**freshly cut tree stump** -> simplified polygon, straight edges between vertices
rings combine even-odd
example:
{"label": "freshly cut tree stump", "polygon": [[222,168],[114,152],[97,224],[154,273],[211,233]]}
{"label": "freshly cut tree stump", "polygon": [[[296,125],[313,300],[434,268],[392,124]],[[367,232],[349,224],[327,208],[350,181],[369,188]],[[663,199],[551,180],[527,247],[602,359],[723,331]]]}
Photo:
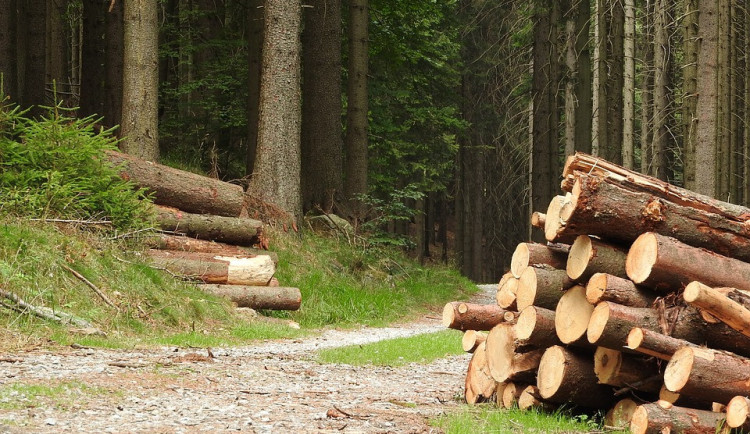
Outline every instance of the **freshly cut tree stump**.
{"label": "freshly cut tree stump", "polygon": [[682,433],[715,434],[719,428],[724,418],[724,414],[708,411],[674,406],[666,401],[657,401],[659,402],[645,404],[638,406],[633,413],[630,425],[630,429],[633,434],[658,433]]}
{"label": "freshly cut tree stump", "polygon": [[531,226],[534,227],[544,230],[544,227],[546,218],[546,214],[539,212],[533,212],[530,219]]}
{"label": "freshly cut tree stump", "polygon": [[664,373],[664,384],[668,390],[682,394],[697,397],[703,400],[707,400],[727,404],[736,395],[750,396],[750,359],[744,358],[731,353],[695,347],[684,347],[675,352],[667,366]]}
{"label": "freshly cut tree stump", "polygon": [[707,286],[699,282],[691,282],[685,289],[683,297],[686,302],[707,312],[719,319],[730,327],[746,336],[750,337],[750,309],[742,304],[731,299],[720,291]]}
{"label": "freshly cut tree stump", "polygon": [[603,347],[598,347],[594,354],[594,371],[600,383],[618,387],[628,387],[632,389],[657,394],[662,384],[662,380],[656,365],[642,358],[626,355],[619,351]]}
{"label": "freshly cut tree stump", "polygon": [[632,328],[627,337],[627,348],[642,354],[655,357],[664,360],[669,361],[674,353],[680,348],[693,345],[689,342],[682,339],[678,339],[658,332],[638,327]]}
{"label": "freshly cut tree stump", "polygon": [[566,291],[561,298],[555,310],[555,327],[556,333],[561,342],[565,344],[570,344],[580,342],[586,342],[586,333],[591,316],[594,310],[594,306],[587,301],[584,286],[576,285]]}
{"label": "freshly cut tree stump", "polygon": [[517,381],[529,383],[535,381],[536,374],[543,349],[519,345],[516,341],[512,324],[498,324],[489,333],[485,342],[487,363],[491,375],[496,382]]}
{"label": "freshly cut tree stump", "polygon": [[628,335],[633,328],[639,326],[644,329],[655,331],[660,331],[659,315],[655,309],[647,308],[634,308],[610,302],[600,302],[593,311],[590,317],[586,332],[589,343],[613,349],[622,349],[627,343]]}
{"label": "freshly cut tree stump", "polygon": [[107,151],[107,159],[112,163],[122,168],[120,176],[125,179],[131,181],[137,186],[154,193],[154,202],[159,205],[163,205],[178,208],[195,214],[209,214],[230,217],[247,217],[248,213],[245,202],[245,195],[241,186],[162,165],[146,161],[130,155],[114,151]]}
{"label": "freshly cut tree stump", "polygon": [[605,414],[604,421],[605,428],[621,430],[629,427],[632,416],[635,410],[639,406],[636,402],[628,398],[626,398],[619,401]]}
{"label": "freshly cut tree stump", "polygon": [[522,383],[508,382],[504,388],[501,400],[503,408],[512,408],[514,404],[516,404],[522,392],[527,385]]}
{"label": "freshly cut tree stump", "polygon": [[641,288],[637,286],[630,280],[605,273],[596,273],[590,277],[586,286],[586,295],[587,299],[591,304],[595,305],[602,301],[608,301],[623,305],[634,307],[650,307],[654,302],[656,295],[650,291]]}
{"label": "freshly cut tree stump", "polygon": [[157,218],[160,229],[166,231],[184,234],[191,237],[207,240],[215,241],[244,246],[252,246],[259,243],[262,230],[262,222],[254,219],[195,214],[185,212],[175,209],[160,207]]}
{"label": "freshly cut tree stump", "polygon": [[145,241],[149,247],[164,250],[181,251],[203,253],[211,253],[223,256],[241,256],[266,255],[270,256],[274,263],[278,264],[278,256],[275,252],[247,247],[243,247],[224,243],[193,238],[182,235],[172,235],[163,233],[149,238]]}
{"label": "freshly cut tree stump", "polygon": [[473,353],[480,344],[486,341],[487,333],[480,331],[471,330],[467,330],[464,334],[462,338],[462,347],[465,352]]}
{"label": "freshly cut tree stump", "polygon": [[750,290],[750,263],[720,255],[716,253],[687,245],[675,239],[654,233],[644,233],[635,240],[628,254],[626,266],[628,276],[634,283],[650,287],[660,291],[677,291],[694,280],[713,287],[731,287],[743,290]]}
{"label": "freshly cut tree stump", "polygon": [[741,428],[739,427],[747,428],[749,422],[748,417],[750,414],[750,398],[743,396],[734,396],[729,402],[726,407],[725,414],[726,412],[726,422],[728,427],[733,428]]}
{"label": "freshly cut tree stump", "polygon": [[537,385],[541,398],[547,401],[558,403],[570,402],[587,407],[601,408],[611,405],[614,399],[611,387],[599,384],[594,371],[593,361],[590,353],[582,354],[560,346],[552,346],[546,350],[540,362],[537,379]]}
{"label": "freshly cut tree stump", "polygon": [[539,394],[539,389],[534,385],[527,385],[521,392],[517,400],[519,409],[526,410],[533,408],[536,408],[545,411],[552,411],[557,407],[556,405],[542,400]]}
{"label": "freshly cut tree stump", "polygon": [[531,347],[542,348],[562,344],[557,336],[555,326],[555,312],[551,310],[535,306],[528,306],[521,312],[514,326],[514,333],[517,341],[523,345]]}
{"label": "freshly cut tree stump", "polygon": [[587,235],[579,235],[571,246],[566,266],[567,275],[572,279],[579,282],[584,282],[596,273],[605,272],[623,278],[627,277],[625,270],[625,264],[627,257],[627,251],[620,247],[605,243],[599,240],[593,239]]}
{"label": "freshly cut tree stump", "polygon": [[566,250],[560,249],[555,249],[543,244],[531,243],[519,243],[516,248],[512,256],[511,261],[510,270],[514,277],[520,278],[523,272],[530,266],[541,264],[546,265],[556,269],[563,269],[567,262],[567,254]]}
{"label": "freshly cut tree stump", "polygon": [[504,275],[498,286],[498,290],[496,294],[496,299],[498,306],[507,309],[516,310],[516,296],[519,280],[509,272]]}
{"label": "freshly cut tree stump", "polygon": [[[448,328],[464,331],[468,330],[487,331],[491,329],[496,325],[505,321],[506,310],[496,305],[483,305],[471,303],[459,302],[449,302],[444,306],[442,317],[442,325]],[[513,318],[512,313],[509,317]]]}
{"label": "freshly cut tree stump", "polygon": [[219,256],[208,253],[199,253],[181,252],[149,249],[147,253],[155,264],[177,274],[210,283],[234,285],[267,286],[275,273],[275,265],[269,256],[241,257],[230,257]]}
{"label": "freshly cut tree stump", "polygon": [[239,307],[248,307],[253,309],[288,310],[298,310],[301,305],[301,294],[299,288],[285,287],[255,286],[206,284],[198,286],[200,289],[211,294],[229,299]]}
{"label": "freshly cut tree stump", "polygon": [[474,404],[490,400],[496,389],[496,382],[492,378],[487,367],[485,348],[485,344],[481,343],[473,354],[468,366],[466,378],[465,398],[468,404]]}
{"label": "freshly cut tree stump", "polygon": [[527,267],[519,279],[515,297],[516,306],[519,311],[529,306],[533,305],[549,309],[555,309],[565,290],[575,285],[575,282],[569,278],[565,270]]}

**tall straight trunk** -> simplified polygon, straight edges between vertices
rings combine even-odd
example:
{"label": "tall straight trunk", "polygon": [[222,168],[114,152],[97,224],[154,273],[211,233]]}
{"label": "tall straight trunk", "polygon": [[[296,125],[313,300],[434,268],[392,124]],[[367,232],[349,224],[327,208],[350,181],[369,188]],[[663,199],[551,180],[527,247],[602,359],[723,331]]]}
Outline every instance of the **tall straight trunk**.
{"label": "tall straight trunk", "polygon": [[718,189],[716,197],[727,202],[733,200],[730,193],[731,162],[730,139],[731,93],[730,42],[730,8],[731,0],[718,0],[718,14],[717,85],[717,164]]}
{"label": "tall straight trunk", "polygon": [[16,11],[16,0],[0,0],[0,11],[6,11],[0,14],[0,73],[2,76],[2,86],[0,89],[0,94],[4,96],[8,96],[17,101],[17,54],[16,24],[17,20]]}
{"label": "tall straight trunk", "polygon": [[81,77],[80,90],[80,115],[85,116],[96,114],[105,115],[104,106],[105,102],[104,85],[106,78],[105,66],[106,58],[106,39],[105,41],[107,5],[98,0],[83,0],[83,29]]}
{"label": "tall straight trunk", "polygon": [[345,142],[345,177],[344,192],[345,200],[351,201],[355,218],[363,218],[364,209],[358,201],[354,200],[355,195],[367,193],[368,189],[367,173],[368,169],[368,61],[369,9],[368,0],[351,0],[349,7],[349,43],[347,97],[347,111],[346,116],[347,122]]}
{"label": "tall straight trunk", "polygon": [[668,0],[656,0],[654,15],[654,38],[653,42],[654,64],[653,122],[652,149],[652,162],[650,168],[650,174],[662,180],[667,180],[667,141],[669,132],[667,127],[668,107],[668,85],[669,41],[667,32]]}
{"label": "tall straight trunk", "polygon": [[247,141],[246,174],[250,175],[253,173],[257,149],[260,91],[262,51],[263,43],[263,0],[250,0],[248,4],[247,29],[248,41],[248,74]]}
{"label": "tall straight trunk", "polygon": [[577,149],[583,152],[591,153],[592,139],[592,78],[589,34],[591,18],[590,5],[590,0],[577,0],[576,21],[576,42],[577,66],[577,76],[575,93],[578,101],[575,112],[576,126],[576,136]]}
{"label": "tall straight trunk", "polygon": [[123,79],[124,59],[123,0],[114,2],[111,9],[107,11],[106,17],[105,48],[106,55],[105,62],[105,88],[104,92],[105,96],[103,116],[105,124],[111,127],[122,123]]}
{"label": "tall straight trunk", "polygon": [[652,40],[653,30],[652,32],[653,22],[654,0],[646,0],[643,9],[644,16],[643,19],[644,25],[640,45],[644,50],[642,54],[643,62],[643,69],[641,85],[641,124],[640,141],[641,145],[640,172],[646,174],[650,174],[650,170],[652,154],[651,150],[652,142],[653,106],[653,85],[654,81],[653,66],[653,61],[654,57]]}
{"label": "tall straight trunk", "polygon": [[158,9],[156,0],[133,0],[124,2],[124,56],[122,122],[122,137],[121,148],[125,152],[148,161],[159,161],[158,122]]}
{"label": "tall straight trunk", "polygon": [[68,36],[69,32],[63,19],[67,8],[67,0],[47,0],[46,21],[46,81],[51,89],[57,93],[53,95],[54,103],[62,102],[68,107],[77,105],[71,99],[71,92],[68,59]]}
{"label": "tall straight trunk", "polygon": [[634,165],[634,124],[635,108],[634,104],[635,94],[635,0],[624,0],[624,13],[625,17],[624,28],[624,40],[623,44],[624,58],[623,97],[623,130],[622,153],[622,162],[623,166],[629,169],[633,169]]}
{"label": "tall straight trunk", "polygon": [[343,161],[343,147],[341,121],[342,104],[341,97],[341,0],[314,0],[310,2],[311,8],[306,8],[305,24],[302,37],[303,51],[303,97],[302,120],[302,173],[303,209],[308,210],[317,205],[328,211],[332,210],[335,194],[340,194],[342,189]]}
{"label": "tall straight trunk", "polygon": [[593,82],[592,123],[592,154],[598,156],[604,156],[606,135],[607,130],[606,125],[607,103],[606,94],[606,51],[607,29],[605,15],[605,11],[608,4],[608,0],[594,0],[595,4],[594,13],[594,37]]}
{"label": "tall straight trunk", "polygon": [[565,30],[565,65],[566,69],[565,86],[564,111],[565,117],[565,131],[564,135],[565,151],[565,157],[572,155],[576,149],[575,124],[576,126],[575,108],[576,104],[575,83],[577,75],[577,68],[575,46],[576,39],[575,14],[571,3],[566,9]]}
{"label": "tall straight trunk", "polygon": [[300,220],[302,214],[300,185],[301,169],[300,145],[301,115],[300,27],[301,23],[301,5],[299,0],[266,0],[264,10],[264,42],[262,62],[259,123],[258,132],[258,145],[253,176],[250,183],[249,192],[258,198],[277,206],[296,220]]}
{"label": "tall straight trunk", "polygon": [[698,75],[697,88],[698,97],[696,109],[697,119],[695,149],[695,190],[699,193],[714,197],[718,193],[716,172],[717,158],[718,120],[718,77],[717,53],[719,42],[719,12],[718,3],[714,0],[699,0],[699,18],[698,35],[700,43],[697,70]]}
{"label": "tall straight trunk", "polygon": [[743,190],[743,203],[746,207],[750,206],[750,56],[750,27],[750,11],[745,11],[744,16],[744,48],[745,58],[744,79],[745,86],[744,91],[744,113],[743,122],[744,126],[743,137],[743,174],[742,178]]}
{"label": "tall straight trunk", "polygon": [[738,0],[731,0],[730,40],[729,46],[730,50],[730,86],[729,121],[730,125],[729,134],[730,174],[729,187],[730,195],[733,203],[742,203],[741,178],[742,150],[741,145],[742,135],[740,121],[743,117],[743,107],[740,103],[740,97],[744,88],[744,75],[740,72],[745,68],[742,50],[742,41],[741,28],[738,22],[738,16],[745,12],[738,7]]}
{"label": "tall straight trunk", "polygon": [[[25,17],[24,21],[26,50],[25,51],[25,61],[24,82],[22,100],[22,105],[26,107],[42,105],[46,104],[45,96],[46,86],[46,14],[47,0],[30,0],[25,3]],[[43,109],[36,107],[30,111],[32,115],[37,116],[43,114]]]}
{"label": "tall straight trunk", "polygon": [[696,110],[697,98],[697,67],[699,43],[698,38],[698,0],[684,0],[684,17],[682,22],[683,34],[683,51],[684,55],[683,68],[683,100],[682,113],[683,147],[682,154],[684,187],[695,191],[695,139],[697,114]]}
{"label": "tall straight trunk", "polygon": [[621,149],[623,130],[623,82],[624,60],[624,38],[623,34],[624,26],[624,11],[622,1],[611,1],[607,8],[606,17],[608,21],[606,39],[606,66],[605,70],[607,73],[605,81],[606,115],[606,136],[603,156],[609,161],[620,164],[622,155]]}

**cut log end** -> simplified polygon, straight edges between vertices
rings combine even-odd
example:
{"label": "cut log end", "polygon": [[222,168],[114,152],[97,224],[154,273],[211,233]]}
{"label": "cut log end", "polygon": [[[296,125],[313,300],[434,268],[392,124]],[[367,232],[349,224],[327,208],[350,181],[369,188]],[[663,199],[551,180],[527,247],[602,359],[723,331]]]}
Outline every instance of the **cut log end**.
{"label": "cut log end", "polygon": [[731,428],[737,428],[745,425],[748,419],[748,415],[750,415],[750,399],[743,396],[736,396],[730,400],[726,407],[726,423]]}
{"label": "cut log end", "polygon": [[532,267],[527,267],[518,280],[518,285],[516,291],[516,305],[518,310],[521,311],[527,307],[533,305],[536,297],[537,279],[536,269]]}
{"label": "cut log end", "polygon": [[676,351],[673,355],[665,370],[664,377],[664,385],[669,391],[678,392],[685,386],[689,379],[691,373],[695,355],[694,348],[688,347],[683,347]]}
{"label": "cut log end", "polygon": [[638,406],[633,412],[630,423],[630,430],[632,434],[645,434],[648,429],[648,412],[646,408],[642,406]]}
{"label": "cut log end", "polygon": [[567,290],[558,303],[555,312],[555,328],[558,336],[562,342],[568,344],[576,341],[583,337],[586,333],[590,318],[594,310],[594,306],[586,301],[585,290],[582,286],[578,285]]}
{"label": "cut log end", "polygon": [[520,340],[525,340],[530,337],[535,329],[537,318],[535,306],[529,306],[521,311],[516,321],[515,328],[516,338]]}
{"label": "cut log end", "polygon": [[530,219],[531,226],[544,230],[546,218],[546,214],[539,212],[533,212]]}
{"label": "cut log end", "polygon": [[610,313],[609,302],[601,302],[594,308],[589,321],[586,332],[587,338],[590,343],[595,344],[601,337],[609,319]]}
{"label": "cut log end", "polygon": [[[561,367],[565,365],[566,360],[563,347],[557,346],[552,346],[547,349],[541,359],[540,364],[540,368],[537,379],[537,385],[541,398],[547,398],[552,397],[561,387],[564,377],[564,371]],[[544,369],[541,367],[560,367],[560,370],[556,368],[550,369]]]}
{"label": "cut log end", "polygon": [[644,337],[644,333],[643,329],[637,327],[630,330],[627,339],[627,348],[635,350],[639,348],[643,341]]}
{"label": "cut log end", "polygon": [[530,255],[529,247],[527,243],[519,243],[516,248],[511,258],[510,270],[514,277],[519,278],[529,265]]}
{"label": "cut log end", "polygon": [[454,309],[453,302],[448,302],[444,307],[442,315],[442,323],[444,327],[448,328],[454,323],[455,319],[455,313]]}
{"label": "cut log end", "polygon": [[616,429],[624,429],[628,427],[631,421],[636,408],[639,407],[637,403],[631,399],[627,398],[619,401],[605,414],[604,423],[607,427],[612,427]]}
{"label": "cut log end", "polygon": [[473,330],[469,330],[464,333],[462,340],[462,347],[464,351],[472,353],[482,342],[485,342],[487,334],[483,332]]}
{"label": "cut log end", "polygon": [[551,201],[548,207],[546,214],[544,230],[545,234],[545,238],[549,241],[556,241],[557,234],[561,226],[560,218],[559,217],[561,208],[565,199],[565,196],[556,196]]}
{"label": "cut log end", "polygon": [[598,346],[594,354],[594,371],[599,381],[599,383],[620,386],[616,381],[616,378],[622,363],[622,353],[619,351]]}
{"label": "cut log end", "polygon": [[651,274],[653,267],[656,262],[658,253],[658,240],[655,234],[651,233],[644,233],[637,238],[633,243],[628,253],[626,261],[626,272],[629,278],[637,284],[645,282]]}
{"label": "cut log end", "polygon": [[605,273],[597,273],[590,277],[586,287],[586,299],[593,305],[595,305],[602,300],[601,299],[605,292],[607,287],[607,283],[608,275]]}
{"label": "cut log end", "polygon": [[592,255],[593,249],[591,239],[586,235],[580,235],[575,240],[570,249],[566,270],[569,277],[574,280],[578,279],[583,275],[587,268]]}

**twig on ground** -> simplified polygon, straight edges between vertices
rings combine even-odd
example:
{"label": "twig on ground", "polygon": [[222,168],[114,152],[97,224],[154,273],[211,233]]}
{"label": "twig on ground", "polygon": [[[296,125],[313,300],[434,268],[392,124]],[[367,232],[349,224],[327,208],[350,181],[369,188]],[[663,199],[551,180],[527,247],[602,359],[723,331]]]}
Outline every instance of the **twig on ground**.
{"label": "twig on ground", "polygon": [[[0,290],[0,296],[15,303],[13,304],[0,302],[0,305],[18,312],[23,313],[32,314],[40,318],[68,325],[72,324],[79,327],[86,328],[97,329],[91,323],[86,320],[61,311],[55,311],[47,307],[32,305],[26,302],[17,295],[11,292]],[[100,330],[99,333],[104,334]]]}
{"label": "twig on ground", "polygon": [[59,223],[73,224],[92,225],[110,225],[113,223],[108,220],[104,220],[92,221],[86,220],[64,219],[59,219],[37,218],[33,218],[29,221],[37,221]]}
{"label": "twig on ground", "polygon": [[107,304],[115,309],[119,314],[120,310],[118,306],[117,306],[95,285],[78,272],[65,264],[61,264],[61,266],[87,285]]}

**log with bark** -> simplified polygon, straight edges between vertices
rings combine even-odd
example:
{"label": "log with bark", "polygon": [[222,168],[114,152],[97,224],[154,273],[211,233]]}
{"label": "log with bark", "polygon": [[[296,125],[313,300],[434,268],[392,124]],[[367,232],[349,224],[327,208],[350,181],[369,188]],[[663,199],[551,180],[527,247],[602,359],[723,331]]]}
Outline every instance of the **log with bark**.
{"label": "log with bark", "polygon": [[516,310],[516,296],[519,280],[519,279],[513,276],[512,273],[508,272],[503,275],[498,285],[498,290],[496,294],[496,303],[501,307],[512,310]]}
{"label": "log with bark", "polygon": [[630,429],[633,434],[658,433],[678,433],[715,434],[720,428],[725,414],[709,411],[675,406],[665,401],[656,401],[658,402],[644,404],[636,408],[631,419]]}
{"label": "log with bark", "polygon": [[567,344],[586,342],[586,333],[590,318],[594,310],[594,306],[590,304],[586,298],[585,288],[579,285],[576,285],[566,291],[561,298],[555,309],[555,329],[558,337],[562,343]]}
{"label": "log with bark", "polygon": [[669,361],[674,353],[682,347],[693,345],[689,342],[682,339],[675,338],[655,331],[639,327],[635,327],[628,333],[626,348],[642,354],[655,357],[659,359]]}
{"label": "log with bark", "polygon": [[194,238],[183,235],[176,235],[159,233],[146,239],[146,243],[148,247],[157,249],[203,253],[211,253],[223,256],[249,256],[266,255],[270,256],[274,263],[278,264],[278,256],[275,252],[247,247],[238,246],[230,244],[211,241]]}
{"label": "log with bark", "polygon": [[561,218],[560,213],[564,205],[570,201],[570,192],[566,195],[559,195],[552,198],[546,212],[544,231],[546,239],[551,242],[567,244],[573,242],[575,238],[578,234],[571,234],[560,230],[563,225]]}
{"label": "log with bark", "polygon": [[442,325],[448,328],[464,331],[468,330],[489,331],[498,324],[510,320],[511,322],[515,320],[514,314],[496,305],[489,305],[461,302],[449,302],[444,307],[442,315]]}
{"label": "log with bark", "polygon": [[182,234],[196,238],[245,246],[252,246],[259,243],[262,230],[262,222],[255,219],[195,214],[186,212],[171,208],[159,207],[157,220],[160,230]]}
{"label": "log with bark", "polygon": [[517,381],[528,383],[534,382],[540,359],[544,350],[523,344],[516,341],[513,326],[509,324],[498,324],[489,333],[485,342],[487,362],[490,373],[496,382]]}
{"label": "log with bark", "polygon": [[641,357],[624,354],[620,351],[599,346],[594,353],[594,371],[600,383],[655,394],[659,391],[662,385],[662,379],[658,371],[658,367],[655,362]]}
{"label": "log with bark", "polygon": [[634,307],[647,307],[651,306],[656,298],[656,296],[652,291],[636,286],[631,280],[604,273],[596,273],[590,277],[586,286],[586,295],[587,299],[591,304],[595,305],[602,301],[608,301],[623,305]]}
{"label": "log with bark", "polygon": [[601,408],[609,406],[614,400],[611,387],[599,384],[594,371],[593,361],[590,352],[579,352],[560,346],[552,346],[546,350],[540,361],[537,379],[537,385],[541,398],[547,401],[558,403],[564,403],[568,402],[587,407]]}
{"label": "log with bark", "polygon": [[465,352],[473,353],[480,344],[486,341],[487,333],[482,331],[470,330],[466,330],[462,338],[462,347]]}
{"label": "log with bark", "polygon": [[708,410],[712,409],[713,403],[710,401],[701,399],[700,397],[693,397],[686,395],[681,395],[680,393],[669,391],[663,383],[658,395],[658,400],[668,402],[676,406],[699,409]]}
{"label": "log with bark", "polygon": [[178,208],[195,214],[210,214],[231,217],[247,217],[248,213],[245,201],[245,194],[241,186],[162,165],[146,161],[133,156],[113,151],[107,151],[107,157],[109,161],[120,168],[120,176],[153,193],[156,204]]}
{"label": "log with bark", "polygon": [[209,283],[236,285],[267,286],[275,273],[275,265],[269,256],[239,257],[227,256],[219,256],[208,253],[195,253],[149,249],[147,253],[156,266],[162,267],[175,274]]}
{"label": "log with bark", "polygon": [[709,313],[723,322],[730,327],[746,336],[750,337],[750,309],[745,305],[730,298],[729,292],[735,293],[735,296],[745,300],[746,295],[733,288],[724,288],[724,291],[707,286],[699,282],[691,282],[685,289],[683,297],[686,302]]}
{"label": "log with bark", "polygon": [[465,399],[468,404],[474,404],[490,400],[495,392],[497,384],[488,371],[484,342],[477,347],[473,354],[468,366],[465,382]]}
{"label": "log with bark", "polygon": [[544,411],[552,411],[557,407],[555,404],[542,400],[537,386],[533,385],[527,385],[521,392],[517,400],[518,408],[524,410],[535,408]]}
{"label": "log with bark", "polygon": [[732,353],[694,347],[683,347],[674,353],[664,372],[664,384],[668,390],[682,394],[721,403],[726,405],[735,395],[750,396],[750,360]]}
{"label": "log with bark", "polygon": [[655,331],[661,331],[658,311],[650,308],[635,308],[610,302],[599,302],[591,314],[586,333],[588,341],[592,344],[618,350],[626,346],[629,333],[635,327],[639,326],[644,329]]}
{"label": "log with bark", "polygon": [[516,307],[519,311],[529,306],[533,305],[549,309],[555,309],[560,299],[563,295],[565,291],[575,285],[575,281],[569,278],[565,270],[531,267],[527,267],[519,279],[516,291],[516,297],[515,301]]}
{"label": "log with bark", "polygon": [[627,277],[625,270],[625,264],[627,256],[627,251],[620,247],[592,238],[587,235],[579,235],[571,246],[566,266],[567,275],[572,279],[579,282],[585,282],[596,273],[605,272],[623,278]]}
{"label": "log with bark", "polygon": [[536,212],[533,212],[530,219],[530,223],[532,227],[535,227],[544,230],[544,227],[546,218],[546,214],[545,214],[541,212],[534,211]]}
{"label": "log with bark", "polygon": [[562,344],[555,331],[555,312],[551,310],[535,306],[530,306],[521,311],[514,326],[514,333],[517,340],[525,345],[530,347],[545,348],[554,345]]}
{"label": "log with bark", "polygon": [[208,293],[229,299],[239,307],[248,307],[253,309],[286,310],[298,310],[301,305],[301,291],[297,288],[287,287],[254,286],[240,285],[203,284],[198,287]]}
{"label": "log with bark", "polygon": [[544,264],[556,269],[564,269],[567,262],[567,253],[570,247],[566,245],[547,246],[543,244],[533,243],[519,243],[516,248],[511,258],[510,272],[517,278],[520,278],[523,272],[530,266]]}

